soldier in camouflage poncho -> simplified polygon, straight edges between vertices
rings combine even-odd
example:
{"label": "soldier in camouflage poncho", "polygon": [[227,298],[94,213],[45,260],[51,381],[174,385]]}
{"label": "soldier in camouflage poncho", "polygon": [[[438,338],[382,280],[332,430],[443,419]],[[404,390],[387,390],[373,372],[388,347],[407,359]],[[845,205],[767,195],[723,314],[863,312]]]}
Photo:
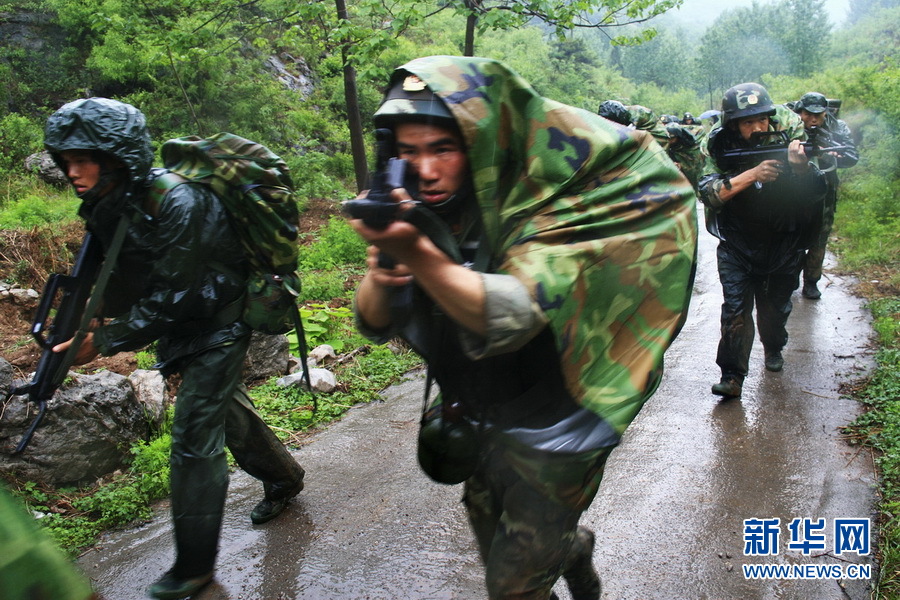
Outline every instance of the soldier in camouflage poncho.
{"label": "soldier in camouflage poncho", "polygon": [[[485,566],[489,598],[548,599],[555,581],[564,577],[575,600],[599,599],[600,583],[591,561],[595,535],[577,523],[597,491],[608,454],[661,380],[663,354],[683,324],[691,291],[696,252],[695,197],[689,184],[647,132],[627,129],[595,115],[542,97],[502,63],[480,58],[433,57],[414,60],[397,71],[374,124],[395,131],[397,155],[408,160],[418,179],[417,190],[394,190],[393,199],[420,202],[382,230],[352,220],[353,227],[371,244],[368,270],[357,292],[355,308],[360,329],[379,342],[399,334],[424,356],[439,385],[444,406],[453,407],[446,418],[462,418],[477,430],[478,459],[466,481],[464,499]],[[397,260],[393,267],[378,263],[379,249]],[[416,213],[436,214],[444,232]]]}
{"label": "soldier in camouflage poncho", "polygon": [[[716,361],[722,372],[721,380],[712,386],[712,393],[727,398],[741,397],[744,378],[748,373],[754,333],[753,309],[755,302],[760,336],[764,349],[766,370],[780,372],[784,363],[782,352],[788,338],[786,323],[792,309],[791,294],[798,286],[803,251],[810,243],[821,217],[825,184],[823,174],[807,157],[801,143],[806,138],[801,120],[786,107],[774,105],[764,87],[755,83],[743,83],[727,90],[722,100],[722,126],[710,133],[706,149],[708,158],[706,172],[699,182],[700,197],[706,206],[707,229],[721,240],[717,250],[718,271],[724,298],[721,317],[721,335]],[[754,134],[784,131],[790,141],[781,160],[764,160],[750,167],[731,164],[724,159],[724,151],[752,147]]]}
{"label": "soldier in camouflage poncho", "polygon": [[[91,234],[99,238],[106,254],[124,215],[127,228],[104,299],[104,315],[112,318],[89,334],[80,347],[75,362],[84,363],[96,356],[136,350],[156,341],[161,373],[181,375],[171,436],[171,500],[176,548],[176,564],[148,590],[151,596],[165,600],[190,597],[212,579],[228,481],[225,444],[245,471],[263,482],[265,496],[250,515],[259,524],[280,514],[287,502],[303,488],[304,471],[257,413],[239,380],[251,330],[241,319],[249,263],[223,204],[205,185],[185,184],[173,187],[148,215],[150,188],[164,170],[152,169],[153,153],[144,115],[133,106],[101,97],[67,103],[48,119],[43,143],[61,169],[66,173],[82,202],[79,212]],[[67,342],[53,350],[66,350]]]}

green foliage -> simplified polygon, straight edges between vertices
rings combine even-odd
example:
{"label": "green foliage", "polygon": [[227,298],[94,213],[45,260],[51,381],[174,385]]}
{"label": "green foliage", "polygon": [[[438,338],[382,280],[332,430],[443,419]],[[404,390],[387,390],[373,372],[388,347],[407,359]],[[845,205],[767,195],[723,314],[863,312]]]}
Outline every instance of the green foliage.
{"label": "green foliage", "polygon": [[[330,307],[325,304],[313,303],[300,308],[300,312],[307,349],[309,350],[323,344],[331,345],[336,352],[344,352],[348,339],[354,337],[352,311],[346,307]],[[287,334],[290,344],[290,348],[294,355],[299,355],[299,343],[296,329]]]}
{"label": "green foliage", "polygon": [[297,386],[281,387],[272,381],[252,389],[251,394],[255,405],[267,423],[271,425],[281,439],[288,439],[292,432],[304,432],[318,427],[338,418],[354,405],[373,401],[384,388],[400,381],[407,372],[420,363],[418,356],[410,352],[393,353],[387,346],[374,346],[366,353],[362,353],[350,364],[335,369],[336,377],[346,391],[336,391],[328,395],[317,394],[318,411],[313,412],[313,398],[311,393]]}
{"label": "green foliage", "polygon": [[326,269],[339,265],[354,264],[360,265],[364,263],[366,256],[366,244],[353,230],[343,218],[331,217],[326,225],[315,234],[315,242],[307,246],[301,246],[299,258],[299,268],[302,274],[305,270]]}
{"label": "green foliage", "polygon": [[37,194],[29,191],[23,195],[10,199],[0,205],[0,229],[17,229],[28,230],[36,227],[71,221],[76,218],[80,201],[72,193]]}
{"label": "green foliage", "polygon": [[43,132],[41,127],[31,119],[16,113],[11,113],[0,118],[0,177],[17,171],[21,171],[23,162],[30,154],[40,151],[42,147]]}

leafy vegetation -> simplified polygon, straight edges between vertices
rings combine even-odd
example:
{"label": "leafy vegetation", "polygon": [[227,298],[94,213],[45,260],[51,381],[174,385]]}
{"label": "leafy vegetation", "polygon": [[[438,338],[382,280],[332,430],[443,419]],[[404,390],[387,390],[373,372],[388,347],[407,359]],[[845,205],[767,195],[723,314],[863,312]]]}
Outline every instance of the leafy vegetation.
{"label": "leafy vegetation", "polygon": [[[155,139],[226,130],[259,140],[283,156],[291,168],[301,199],[352,197],[359,181],[358,143],[351,137],[353,114],[371,115],[392,68],[423,54],[460,54],[472,43],[476,54],[504,60],[545,95],[592,111],[606,98],[651,107],[659,114],[699,113],[717,107],[724,89],[742,81],[759,80],[780,103],[814,90],[844,101],[841,114],[858,136],[861,159],[856,167],[844,171],[832,247],[839,255],[841,267],[859,274],[869,294],[878,341],[877,368],[857,392],[869,411],[847,430],[854,441],[877,449],[883,490],[879,598],[900,598],[900,350],[898,346],[900,259],[900,53],[896,42],[900,10],[891,0],[862,0],[851,3],[848,26],[835,32],[823,17],[823,0],[775,0],[726,10],[709,29],[696,33],[665,25],[668,17],[615,30],[588,27],[565,33],[585,15],[625,10],[618,22],[675,6],[681,2],[522,2],[455,0],[437,4],[416,0],[354,0],[340,16],[331,3],[287,0],[155,0],[130,4],[115,0],[0,0],[0,11],[32,10],[38,17],[40,36],[19,47],[0,38],[0,225],[10,242],[2,245],[5,278],[35,286],[52,266],[66,264],[72,257],[55,230],[71,227],[78,201],[22,172],[22,159],[40,149],[43,121],[56,106],[86,93],[115,97],[136,104],[146,113]],[[89,543],[98,530],[145,517],[148,503],[166,493],[166,433],[135,450],[132,468],[96,490],[50,490],[22,482],[19,489],[62,543],[70,550]],[[362,271],[366,249],[342,220],[334,219],[304,243],[301,256],[303,317],[309,344],[326,342],[343,351],[366,347],[354,332],[347,304],[354,280]],[[312,415],[310,396],[269,383],[252,391],[261,409],[290,444],[403,375],[416,358],[377,348],[340,367],[341,392],[319,399],[320,411]]]}

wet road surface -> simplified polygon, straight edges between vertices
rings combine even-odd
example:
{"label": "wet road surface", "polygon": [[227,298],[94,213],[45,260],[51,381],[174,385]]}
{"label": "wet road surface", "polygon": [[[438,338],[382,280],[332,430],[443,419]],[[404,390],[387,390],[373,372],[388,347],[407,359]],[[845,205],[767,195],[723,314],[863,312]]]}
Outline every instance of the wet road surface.
{"label": "wet road surface", "polygon": [[[715,240],[701,230],[700,261],[689,320],[666,356],[666,374],[659,390],[643,409],[610,459],[600,492],[582,522],[598,533],[594,562],[604,581],[603,600],[861,600],[869,597],[869,579],[828,578],[811,580],[747,579],[743,565],[848,565],[871,562],[873,558],[846,552],[835,557],[834,519],[872,518],[875,494],[872,456],[842,441],[839,430],[859,413],[858,405],[838,392],[839,383],[858,377],[871,363],[866,346],[871,329],[861,301],[849,294],[850,282],[829,273],[821,283],[823,299],[811,302],[795,294],[783,373],[765,372],[761,344],[756,340],[742,399],[722,402],[709,391],[720,375],[715,362],[721,294],[715,267]],[[442,486],[428,481],[415,463],[415,440],[424,379],[420,374],[386,392],[383,401],[356,408],[294,453],[307,470],[306,488],[280,518],[259,527],[251,524],[247,515],[261,496],[261,486],[239,470],[232,475],[215,581],[194,598],[201,600],[483,600],[483,573],[460,501],[462,486]],[[78,561],[106,600],[135,600],[174,560],[167,506],[161,504],[153,521],[143,527],[109,535]],[[780,519],[779,551],[770,556],[744,556],[745,519]],[[788,524],[795,518],[825,519],[825,547],[807,555],[789,548]],[[556,588],[562,600],[570,597],[561,583]]]}

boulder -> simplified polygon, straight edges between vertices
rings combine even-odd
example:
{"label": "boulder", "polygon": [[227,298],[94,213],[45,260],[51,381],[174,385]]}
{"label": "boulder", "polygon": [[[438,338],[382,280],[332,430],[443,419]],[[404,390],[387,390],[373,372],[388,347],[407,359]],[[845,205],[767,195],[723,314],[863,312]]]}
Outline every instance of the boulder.
{"label": "boulder", "polygon": [[69,185],[69,180],[65,174],[55,163],[48,152],[43,151],[29,156],[25,159],[25,167],[27,171],[35,173],[42,180],[50,184],[62,187]]}
{"label": "boulder", "polygon": [[269,335],[254,331],[252,335],[249,349],[244,363],[243,380],[250,380],[268,379],[270,377],[284,375],[287,371],[290,359],[289,348],[289,341],[285,335]]}
{"label": "boulder", "polygon": [[164,419],[169,397],[165,379],[159,371],[138,369],[128,376],[137,400],[145,412],[149,423],[156,428],[160,427]]}
{"label": "boulder", "polygon": [[69,374],[71,381],[57,391],[47,405],[47,410],[28,447],[18,455],[12,454],[17,443],[37,413],[37,407],[25,396],[16,396],[8,399],[2,409],[0,424],[0,471],[11,472],[26,479],[60,486],[84,484],[127,465],[130,458],[129,448],[139,440],[148,439],[149,423],[143,407],[136,397],[128,377],[104,371],[93,375]]}

